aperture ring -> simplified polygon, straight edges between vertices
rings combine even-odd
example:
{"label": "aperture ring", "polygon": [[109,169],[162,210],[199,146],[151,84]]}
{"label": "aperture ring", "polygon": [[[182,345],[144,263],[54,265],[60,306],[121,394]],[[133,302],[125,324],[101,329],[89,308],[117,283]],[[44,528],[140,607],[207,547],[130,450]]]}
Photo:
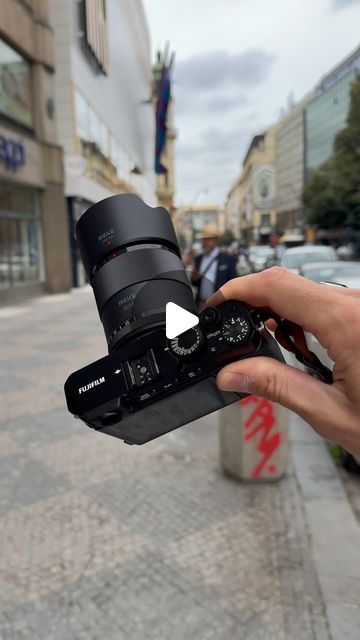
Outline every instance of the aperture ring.
{"label": "aperture ring", "polygon": [[150,310],[144,313],[137,313],[129,319],[115,326],[107,340],[110,352],[113,347],[115,339],[117,342],[131,334],[132,337],[137,330],[143,328],[144,326],[148,327],[153,325],[164,324],[165,327],[165,311],[161,308]]}
{"label": "aperture ring", "polygon": [[189,282],[181,260],[175,253],[159,248],[148,248],[121,254],[107,263],[95,274],[92,284],[97,305],[100,315],[104,306],[113,295],[129,286],[139,283],[156,279],[171,279],[182,283],[189,286]]}

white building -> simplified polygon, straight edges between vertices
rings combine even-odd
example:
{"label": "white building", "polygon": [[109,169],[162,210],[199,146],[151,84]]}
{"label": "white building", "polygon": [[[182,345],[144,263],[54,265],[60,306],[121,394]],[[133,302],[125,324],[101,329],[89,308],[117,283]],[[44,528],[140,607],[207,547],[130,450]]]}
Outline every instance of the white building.
{"label": "white building", "polygon": [[155,130],[154,113],[151,98],[152,77],[150,39],[142,0],[105,0],[97,2],[90,0],[51,0],[51,21],[55,34],[56,68],[55,84],[56,114],[59,141],[65,151],[65,188],[68,205],[74,286],[83,283],[83,271],[79,264],[74,233],[75,224],[81,215],[91,204],[116,193],[135,192],[151,205],[155,205],[154,144]]}
{"label": "white building", "polygon": [[283,231],[294,228],[302,227],[304,223],[303,216],[302,194],[304,183],[304,110],[314,94],[310,93],[281,118],[276,135],[275,154],[275,161],[277,188],[276,203],[278,228]]}

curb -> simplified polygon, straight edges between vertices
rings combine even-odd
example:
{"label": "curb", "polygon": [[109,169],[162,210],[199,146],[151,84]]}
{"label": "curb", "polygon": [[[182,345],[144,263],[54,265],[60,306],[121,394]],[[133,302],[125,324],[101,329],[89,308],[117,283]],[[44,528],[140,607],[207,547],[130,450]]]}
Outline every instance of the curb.
{"label": "curb", "polygon": [[360,636],[360,525],[356,518],[348,499],[336,466],[329,454],[323,440],[299,416],[293,415],[290,424],[290,436],[295,477],[303,502],[314,563],[326,610],[329,628],[332,640],[359,640]]}

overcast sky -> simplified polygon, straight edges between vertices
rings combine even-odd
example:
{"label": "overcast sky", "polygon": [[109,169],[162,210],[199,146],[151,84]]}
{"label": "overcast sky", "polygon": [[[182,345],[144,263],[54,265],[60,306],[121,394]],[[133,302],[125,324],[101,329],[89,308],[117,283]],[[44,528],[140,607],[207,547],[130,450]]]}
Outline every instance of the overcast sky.
{"label": "overcast sky", "polygon": [[144,0],[153,49],[163,48],[167,39],[176,55],[173,89],[175,101],[175,126],[178,132],[176,143],[176,204],[215,202],[223,204],[230,185],[239,172],[242,159],[252,136],[276,121],[282,107],[286,106],[290,92],[298,101],[317,83],[320,77],[360,44],[360,0]]}

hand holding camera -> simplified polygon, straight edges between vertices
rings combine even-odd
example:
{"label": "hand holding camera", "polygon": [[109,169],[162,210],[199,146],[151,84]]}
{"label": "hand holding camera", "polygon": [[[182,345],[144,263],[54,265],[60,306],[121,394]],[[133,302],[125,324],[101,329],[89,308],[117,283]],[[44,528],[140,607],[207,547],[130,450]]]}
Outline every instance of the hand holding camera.
{"label": "hand holding camera", "polygon": [[[216,384],[216,375],[224,365],[246,358],[264,356],[284,362],[279,346],[262,321],[270,316],[268,311],[250,307],[239,301],[227,300],[198,314],[190,284],[180,258],[180,252],[170,217],[165,209],[148,207],[135,195],[126,194],[108,198],[91,207],[82,217],[77,226],[77,238],[83,263],[92,286],[108,345],[109,355],[72,374],[65,383],[65,393],[69,411],[96,430],[118,437],[131,444],[141,444],[238,400],[246,394],[235,391],[221,391]],[[166,336],[166,307],[169,302],[196,318],[191,328],[170,338]],[[290,348],[295,347],[288,327],[283,327],[283,338],[288,339]],[[315,371],[321,371],[321,363],[313,363]],[[297,358],[306,357],[298,349]]]}

